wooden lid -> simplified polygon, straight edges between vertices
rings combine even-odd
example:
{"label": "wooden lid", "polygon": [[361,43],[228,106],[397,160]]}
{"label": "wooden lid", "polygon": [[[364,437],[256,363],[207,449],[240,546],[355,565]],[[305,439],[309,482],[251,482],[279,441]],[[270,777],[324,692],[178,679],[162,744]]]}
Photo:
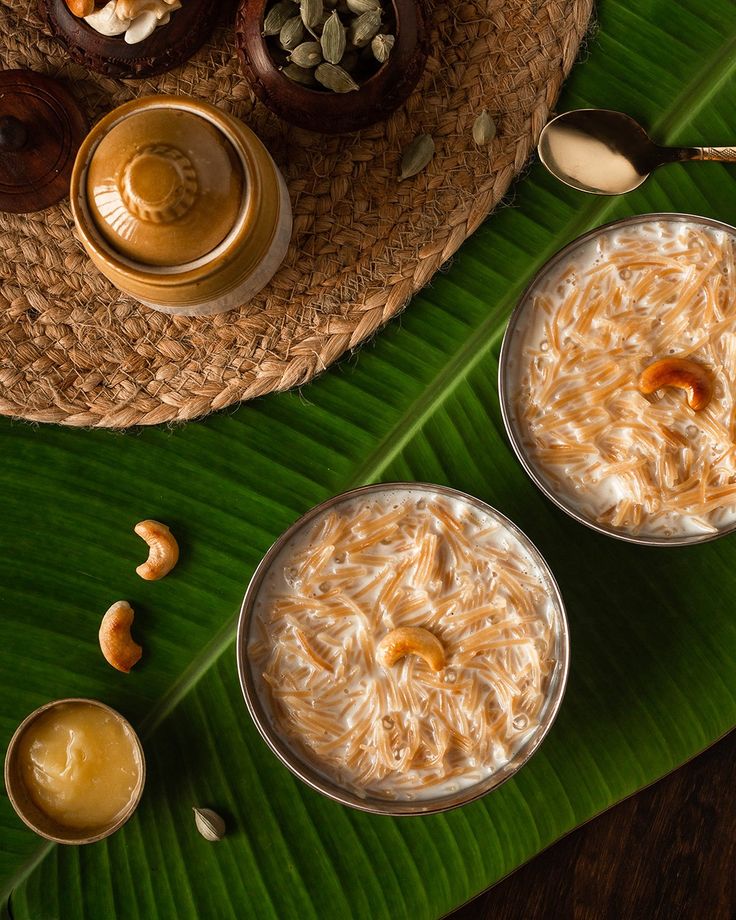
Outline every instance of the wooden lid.
{"label": "wooden lid", "polygon": [[54,80],[29,70],[0,71],[0,212],[25,213],[43,210],[57,203],[68,195],[74,158],[88,129],[86,118],[69,92]]}
{"label": "wooden lid", "polygon": [[234,227],[242,206],[245,181],[241,162],[229,139],[207,119],[191,112],[166,106],[135,111],[120,121],[102,138],[90,162],[87,175],[86,193],[92,218],[98,230],[115,252],[139,264],[172,267],[194,262],[211,252],[223,241]]}

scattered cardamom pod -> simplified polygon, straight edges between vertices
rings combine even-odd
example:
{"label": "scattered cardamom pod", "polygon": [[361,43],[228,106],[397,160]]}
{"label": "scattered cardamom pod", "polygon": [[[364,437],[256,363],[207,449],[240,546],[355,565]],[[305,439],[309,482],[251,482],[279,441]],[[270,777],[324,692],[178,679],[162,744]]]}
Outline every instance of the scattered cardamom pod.
{"label": "scattered cardamom pod", "polygon": [[197,830],[207,840],[211,842],[216,842],[221,840],[225,836],[226,826],[223,818],[211,809],[203,808],[193,808]]}
{"label": "scattered cardamom pod", "polygon": [[267,36],[278,35],[284,25],[294,14],[294,6],[290,0],[281,0],[271,7],[264,20],[262,35]]}
{"label": "scattered cardamom pod", "polygon": [[290,53],[289,62],[304,68],[314,68],[322,62],[322,52],[320,44],[315,41],[301,43]]}
{"label": "scattered cardamom pod", "polygon": [[301,67],[293,63],[289,63],[281,71],[285,76],[294,82],[308,86],[316,86],[313,70]]}
{"label": "scattered cardamom pod", "polygon": [[371,40],[371,48],[373,55],[378,62],[382,64],[387,61],[394,46],[395,42],[395,36],[388,34],[378,34]]}
{"label": "scattered cardamom pod", "polygon": [[301,0],[300,5],[300,14],[303,22],[306,27],[310,31],[316,27],[323,13],[323,5],[322,0]]}
{"label": "scattered cardamom pod", "polygon": [[300,16],[296,15],[287,21],[282,28],[279,35],[279,41],[282,49],[290,51],[297,47],[303,41],[305,32],[303,23]]}
{"label": "scattered cardamom pod", "polygon": [[334,64],[339,64],[344,54],[346,46],[346,40],[345,29],[339,17],[338,13],[334,11],[327,20],[322,31],[321,42],[322,51],[325,61]]}
{"label": "scattered cardamom pod", "polygon": [[357,15],[360,15],[367,12],[378,12],[381,8],[379,0],[345,0],[347,8],[353,13]]}
{"label": "scattered cardamom pod", "polygon": [[478,117],[474,121],[472,129],[472,135],[474,140],[477,145],[487,145],[493,140],[497,133],[495,122],[485,108]]}
{"label": "scattered cardamom pod", "polygon": [[338,65],[327,63],[322,63],[315,69],[315,76],[318,82],[327,88],[339,93],[354,91],[359,89],[358,85],[347,71]]}
{"label": "scattered cardamom pod", "polygon": [[417,174],[425,168],[433,158],[435,151],[434,141],[429,134],[421,134],[414,138],[404,151],[401,160],[399,180],[400,182]]}
{"label": "scattered cardamom pod", "polygon": [[350,24],[350,37],[352,42],[355,47],[360,48],[366,46],[376,34],[380,28],[381,24],[381,13],[378,11],[369,11],[362,14]]}

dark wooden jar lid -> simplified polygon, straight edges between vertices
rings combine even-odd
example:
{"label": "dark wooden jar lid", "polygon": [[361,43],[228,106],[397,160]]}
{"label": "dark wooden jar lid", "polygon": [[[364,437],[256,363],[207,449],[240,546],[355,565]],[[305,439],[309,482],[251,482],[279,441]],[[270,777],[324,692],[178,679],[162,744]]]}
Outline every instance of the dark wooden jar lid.
{"label": "dark wooden jar lid", "polygon": [[43,210],[55,204],[68,195],[75,156],[88,129],[87,121],[71,94],[55,80],[28,70],[0,71],[0,212],[27,213]]}
{"label": "dark wooden jar lid", "polygon": [[282,73],[274,62],[262,32],[264,13],[271,0],[241,0],[238,12],[236,32],[242,66],[254,92],[261,101],[285,121],[316,132],[334,134],[356,131],[386,118],[407,99],[417,84],[426,64],[428,46],[421,6],[418,0],[391,0],[396,24],[396,42],[388,61],[355,92],[336,93],[320,89],[313,89],[293,82]]}
{"label": "dark wooden jar lid", "polygon": [[72,59],[93,71],[116,78],[141,78],[165,72],[182,64],[200,48],[210,35],[221,12],[232,8],[233,0],[186,0],[181,8],[172,13],[170,23],[156,29],[150,37],[137,44],[131,45],[126,43],[123,35],[110,37],[99,34],[84,21],[71,13],[64,0],[40,0],[42,12],[45,13],[50,30],[64,46]]}

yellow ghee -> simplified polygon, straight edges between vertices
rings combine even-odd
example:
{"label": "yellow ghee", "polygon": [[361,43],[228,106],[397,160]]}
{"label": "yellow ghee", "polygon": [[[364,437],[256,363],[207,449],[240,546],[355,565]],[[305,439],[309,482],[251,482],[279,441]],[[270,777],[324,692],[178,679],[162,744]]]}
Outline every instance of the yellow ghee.
{"label": "yellow ghee", "polygon": [[18,762],[22,779],[31,800],[44,813],[59,824],[71,828],[103,828],[112,824],[131,802],[141,775],[142,765],[135,737],[125,723],[104,708],[85,702],[72,702],[53,707],[32,722],[19,740]]}

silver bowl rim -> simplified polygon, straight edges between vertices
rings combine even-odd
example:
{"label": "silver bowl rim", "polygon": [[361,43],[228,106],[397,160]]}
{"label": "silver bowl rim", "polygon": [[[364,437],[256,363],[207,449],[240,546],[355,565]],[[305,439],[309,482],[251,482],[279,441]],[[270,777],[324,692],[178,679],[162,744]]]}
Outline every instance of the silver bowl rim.
{"label": "silver bowl rim", "polygon": [[578,247],[614,228],[640,224],[658,220],[674,220],[680,222],[692,222],[728,232],[736,236],[736,228],[724,221],[684,212],[649,212],[608,222],[579,235],[551,256],[534,275],[520,296],[507,324],[499,354],[498,375],[498,387],[501,412],[506,433],[515,454],[526,473],[541,492],[558,508],[577,522],[601,534],[628,543],[656,547],[670,547],[698,545],[719,539],[736,531],[736,523],[715,533],[696,534],[683,537],[659,537],[627,533],[595,522],[579,512],[557,495],[545,481],[530,458],[514,423],[510,409],[509,394],[510,387],[507,377],[507,365],[511,349],[511,339],[519,320],[530,301],[530,295],[541,278]]}
{"label": "silver bowl rim", "polygon": [[[236,641],[236,653],[239,681],[249,714],[262,738],[281,763],[310,788],[343,805],[365,812],[392,816],[427,815],[447,811],[479,799],[511,778],[525,765],[543,742],[556,718],[566,689],[570,659],[569,623],[559,586],[547,562],[536,546],[519,527],[491,505],[468,493],[446,486],[423,482],[386,482],[357,487],[337,494],[315,506],[299,517],[271,546],[253,573],[241,604]],[[490,513],[515,536],[529,553],[545,577],[550,598],[556,605],[559,626],[556,631],[557,649],[557,663],[550,679],[552,690],[545,702],[544,716],[535,733],[514,755],[510,761],[486,779],[451,794],[432,799],[394,800],[359,795],[334,782],[302,758],[287,745],[273,728],[260,700],[252,679],[247,652],[247,639],[256,598],[265,574],[280,551],[294,535],[322,513],[343,502],[357,497],[396,489],[415,489],[464,500],[485,513]]]}

